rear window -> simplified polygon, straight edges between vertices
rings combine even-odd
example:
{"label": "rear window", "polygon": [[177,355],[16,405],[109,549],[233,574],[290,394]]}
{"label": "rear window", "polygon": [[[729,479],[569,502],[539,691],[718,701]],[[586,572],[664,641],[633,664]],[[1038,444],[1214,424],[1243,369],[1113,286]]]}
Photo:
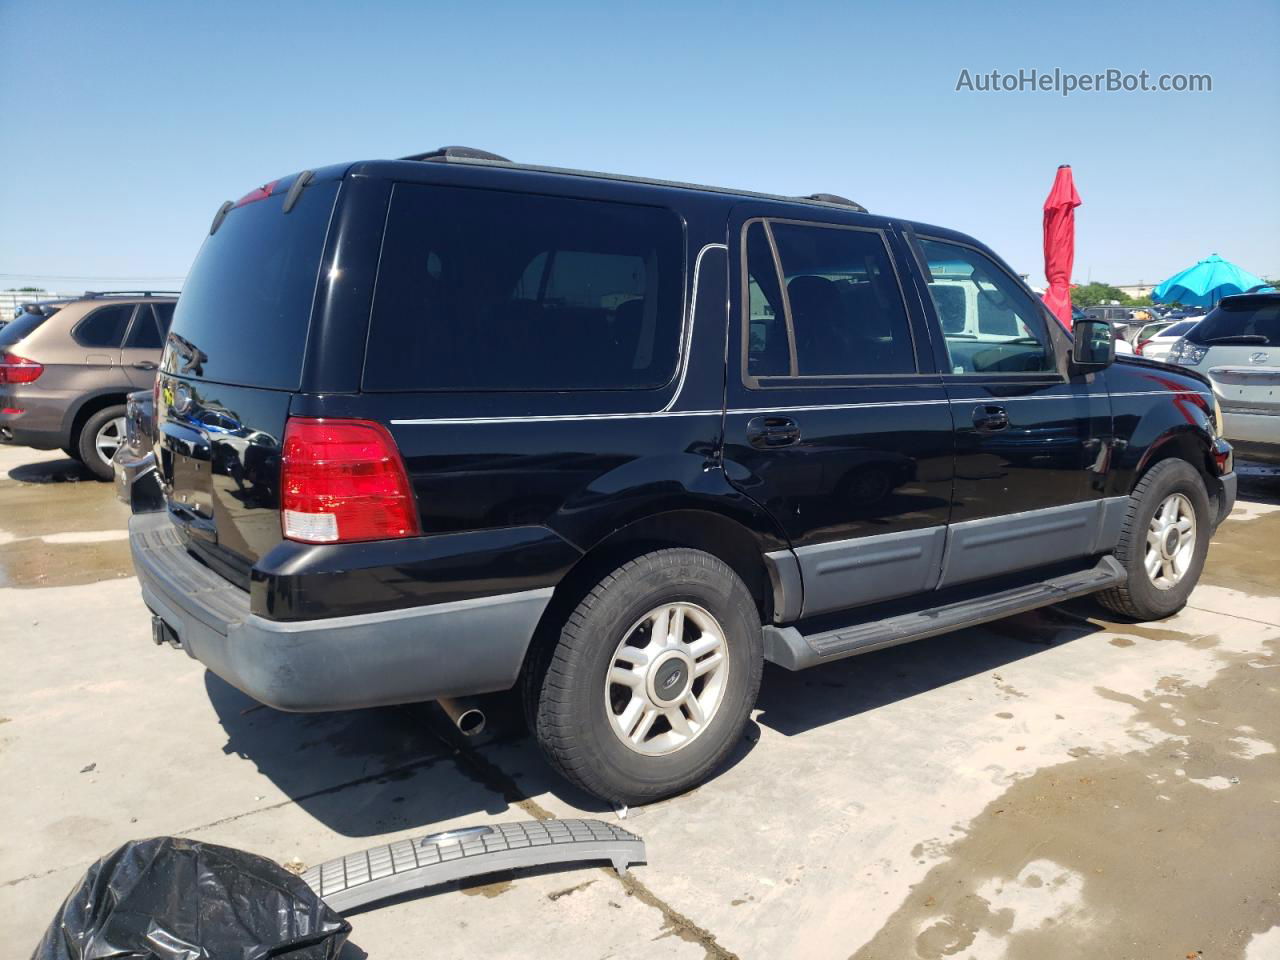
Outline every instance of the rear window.
{"label": "rear window", "polygon": [[335,180],[311,184],[289,214],[282,213],[283,192],[231,210],[217,231],[206,239],[185,282],[173,316],[171,333],[162,362],[163,370],[225,383],[289,390],[298,388],[317,279],[329,221],[339,185]]}
{"label": "rear window", "polygon": [[657,388],[671,381],[677,361],[683,292],[683,227],[674,213],[661,208],[486,190],[401,184],[393,192],[375,293],[363,382],[368,391],[522,391]]}
{"label": "rear window", "polygon": [[41,315],[29,313],[25,313],[10,322],[0,329],[0,348],[12,347],[35,331],[47,318]]}
{"label": "rear window", "polygon": [[1211,345],[1216,342],[1229,342],[1238,337],[1240,345],[1280,346],[1280,297],[1246,297],[1224,301],[1196,325],[1187,335],[1187,339],[1199,345]]}

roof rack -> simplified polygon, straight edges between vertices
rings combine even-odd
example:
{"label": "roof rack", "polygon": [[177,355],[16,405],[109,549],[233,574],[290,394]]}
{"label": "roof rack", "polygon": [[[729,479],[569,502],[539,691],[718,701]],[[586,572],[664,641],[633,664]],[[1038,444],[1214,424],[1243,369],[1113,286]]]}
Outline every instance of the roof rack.
{"label": "roof rack", "polygon": [[432,151],[399,158],[403,160],[445,162],[462,160],[473,161],[482,161],[504,163],[512,163],[508,158],[476,148],[455,145],[441,147]]}
{"label": "roof rack", "polygon": [[828,193],[815,193],[813,194],[795,198],[798,199],[847,206],[852,208],[857,212],[864,213],[868,212],[866,208],[860,204],[845,197],[839,195]]}
{"label": "roof rack", "polygon": [[845,197],[828,193],[817,193],[805,196],[789,196],[739,189],[619,174],[534,164],[519,163],[483,150],[462,146],[445,146],[429,152],[398,158],[407,161],[450,162],[483,165],[501,165],[524,171],[546,173],[692,190],[753,198],[841,206],[858,213],[869,213],[866,207]]}
{"label": "roof rack", "polygon": [[169,291],[121,290],[113,291],[86,291],[82,299],[92,299],[116,296],[142,296],[146,297],[159,296],[180,296],[180,291]]}

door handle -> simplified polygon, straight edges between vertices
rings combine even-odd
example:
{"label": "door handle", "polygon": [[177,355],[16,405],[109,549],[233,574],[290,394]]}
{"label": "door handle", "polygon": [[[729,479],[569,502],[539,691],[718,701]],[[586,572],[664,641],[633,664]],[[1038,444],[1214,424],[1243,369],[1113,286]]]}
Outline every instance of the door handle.
{"label": "door handle", "polygon": [[973,409],[973,421],[977,429],[981,432],[993,432],[1006,429],[1009,425],[1009,420],[1007,412],[1003,407],[996,405],[979,405]]}
{"label": "door handle", "polygon": [[757,448],[768,449],[792,445],[801,440],[801,432],[798,424],[792,418],[779,416],[760,416],[750,420],[747,425],[747,437],[750,444]]}
{"label": "door handle", "polygon": [[158,366],[157,363],[150,361],[137,361],[132,364],[133,367],[140,370],[156,370]]}

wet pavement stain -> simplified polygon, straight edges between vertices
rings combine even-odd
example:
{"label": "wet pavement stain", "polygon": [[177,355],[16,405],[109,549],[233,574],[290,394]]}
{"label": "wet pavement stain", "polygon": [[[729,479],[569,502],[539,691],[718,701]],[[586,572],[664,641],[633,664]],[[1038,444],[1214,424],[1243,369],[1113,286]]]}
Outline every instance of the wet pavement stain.
{"label": "wet pavement stain", "polygon": [[484,882],[474,882],[458,888],[459,892],[467,896],[479,896],[489,899],[498,897],[512,889],[513,885],[514,875],[513,871],[503,871],[498,873],[491,874],[483,878]]}
{"label": "wet pavement stain", "polygon": [[1223,666],[1205,686],[1172,681],[1140,698],[1101,689],[1101,694],[1135,708],[1130,730],[1139,748],[1119,755],[1071,751],[1077,758],[1038,771],[1016,782],[980,814],[870,941],[853,954],[853,960],[933,960],[1003,956],[1010,960],[1182,957],[1202,951],[1216,960],[1239,960],[1252,937],[1280,924],[1280,858],[1258,854],[1275,848],[1280,829],[1280,651],[1280,630],[1263,653],[1219,655]]}
{"label": "wet pavement stain", "polygon": [[1275,594],[1275,564],[1263,562],[1266,558],[1275,556],[1280,536],[1280,510],[1272,510],[1246,519],[1233,517],[1226,520],[1213,537],[1201,581],[1203,583],[1241,591],[1256,596],[1270,596]]}

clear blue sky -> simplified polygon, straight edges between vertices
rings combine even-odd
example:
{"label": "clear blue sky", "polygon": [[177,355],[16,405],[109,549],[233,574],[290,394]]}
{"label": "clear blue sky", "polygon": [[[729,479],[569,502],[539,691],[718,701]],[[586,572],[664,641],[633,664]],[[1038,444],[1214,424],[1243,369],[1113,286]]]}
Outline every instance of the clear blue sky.
{"label": "clear blue sky", "polygon": [[[179,278],[186,272],[218,204],[281,174],[337,161],[398,156],[448,143],[476,145],[516,159],[787,193],[834,192],[852,197],[875,211],[945,224],[977,235],[1042,284],[1040,209],[1058,163],[1072,163],[1084,205],[1078,212],[1076,281],[1154,282],[1214,251],[1272,278],[1280,274],[1280,8],[1276,0],[1203,3],[669,3],[614,5],[600,2],[332,3],[47,2],[0,0],[7,66],[0,80],[0,113],[7,142],[0,165],[0,288],[33,281],[52,287],[108,286],[100,279]],[[1212,74],[1212,93],[956,93],[958,73],[1028,68]]]}

